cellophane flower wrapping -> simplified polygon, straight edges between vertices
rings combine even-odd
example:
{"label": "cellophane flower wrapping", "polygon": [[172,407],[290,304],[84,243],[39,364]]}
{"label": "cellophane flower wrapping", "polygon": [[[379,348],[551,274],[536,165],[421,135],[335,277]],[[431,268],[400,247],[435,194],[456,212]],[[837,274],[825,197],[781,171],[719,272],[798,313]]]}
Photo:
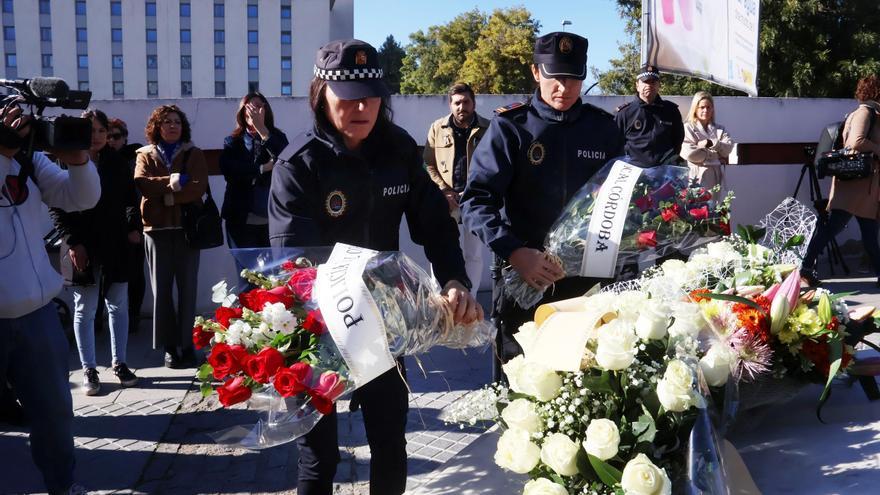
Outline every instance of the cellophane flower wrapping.
{"label": "cellophane flower wrapping", "polygon": [[[641,169],[619,160],[611,160],[584,185],[569,201],[547,236],[544,245],[546,256],[561,266],[567,276],[581,276],[603,278],[619,278],[624,267],[650,264],[659,258],[672,256],[685,259],[694,250],[730,233],[729,216],[732,193],[719,197],[719,187],[707,189],[694,185],[688,180],[688,168],[670,165]],[[511,266],[503,269],[505,292],[523,308],[531,308],[540,301],[545,291],[530,287]]]}
{"label": "cellophane flower wrapping", "polygon": [[620,493],[671,493],[722,493],[713,490],[726,486],[726,477],[713,423],[709,420],[698,353],[698,336],[706,323],[693,313],[690,302],[661,300],[642,290],[602,294],[568,300],[562,309],[550,312],[538,308],[535,321],[524,324],[514,336],[525,352],[502,365],[509,384],[498,383],[463,398],[443,412],[445,420],[473,424],[483,420],[498,424],[503,432],[498,442],[494,460],[502,469],[529,476],[523,493],[615,494]]}
{"label": "cellophane flower wrapping", "polygon": [[[193,341],[197,348],[207,348],[209,361],[198,370],[204,396],[216,391],[224,407],[249,400],[249,408],[260,413],[256,424],[239,425],[211,434],[216,442],[254,449],[261,449],[289,442],[309,432],[322,416],[332,411],[335,402],[379,374],[393,368],[395,357],[423,353],[435,346],[485,349],[494,339],[495,328],[484,321],[465,326],[456,324],[436,282],[410,258],[399,252],[377,252],[338,244],[334,251],[330,248],[233,250],[233,254],[242,265],[251,267],[240,274],[250,283],[240,293],[230,292],[224,281],[214,287],[214,301],[221,304],[212,318],[197,318],[193,332]],[[338,250],[357,254],[363,270],[348,271],[349,282],[365,289],[358,295],[346,293],[343,297],[360,298],[361,306],[369,309],[372,317],[360,319],[355,315],[345,315],[336,321],[324,317],[328,307],[348,309],[349,299],[341,299],[330,287],[328,270],[321,271],[320,264],[340,259]],[[370,331],[384,337],[385,345],[380,345],[379,358],[366,356],[367,361],[387,363],[386,367],[364,372],[358,363],[360,348],[346,349],[345,331],[357,325],[371,325]]]}

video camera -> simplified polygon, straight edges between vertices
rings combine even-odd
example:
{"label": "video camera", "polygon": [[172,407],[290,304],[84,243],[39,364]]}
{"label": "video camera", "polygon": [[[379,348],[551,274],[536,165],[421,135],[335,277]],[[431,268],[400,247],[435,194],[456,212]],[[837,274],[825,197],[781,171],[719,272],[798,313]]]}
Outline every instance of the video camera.
{"label": "video camera", "polygon": [[3,125],[0,131],[0,144],[11,148],[28,147],[29,151],[50,149],[59,150],[88,150],[91,145],[92,124],[89,119],[64,115],[48,117],[42,115],[43,110],[48,107],[58,107],[66,109],[87,109],[92,93],[88,91],[71,90],[63,79],[51,77],[37,77],[30,79],[0,79],[0,85],[11,90],[4,103],[3,113],[9,110],[10,106],[22,103],[31,107],[31,133],[24,139],[23,147],[20,138],[14,131]]}

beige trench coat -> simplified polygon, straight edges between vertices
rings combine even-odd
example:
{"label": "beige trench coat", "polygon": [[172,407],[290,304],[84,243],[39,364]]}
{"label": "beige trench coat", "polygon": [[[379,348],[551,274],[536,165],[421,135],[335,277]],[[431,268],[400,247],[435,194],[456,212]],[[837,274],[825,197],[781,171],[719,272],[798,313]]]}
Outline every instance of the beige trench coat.
{"label": "beige trench coat", "polygon": [[[840,209],[858,217],[873,219],[880,219],[880,169],[877,158],[880,154],[880,104],[873,101],[861,102],[859,107],[847,117],[843,131],[844,145],[858,152],[872,151],[875,155],[873,175],[862,179],[843,181],[833,179],[829,202],[829,209]],[[869,136],[870,116],[871,111],[875,112],[875,122]]]}
{"label": "beige trench coat", "polygon": [[[698,122],[685,122],[684,127],[685,135],[680,154],[688,163],[689,171],[689,177],[695,180],[704,187],[710,188],[716,185],[723,185],[723,168],[733,148],[734,144],[729,135],[722,126],[711,123],[706,127]],[[712,141],[712,146],[707,146],[707,139]]]}

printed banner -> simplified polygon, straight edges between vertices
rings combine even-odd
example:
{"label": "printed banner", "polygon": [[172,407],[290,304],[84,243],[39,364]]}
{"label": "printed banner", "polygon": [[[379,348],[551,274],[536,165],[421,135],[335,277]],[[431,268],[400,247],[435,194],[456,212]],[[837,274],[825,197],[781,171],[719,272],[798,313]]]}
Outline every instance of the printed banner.
{"label": "printed banner", "polygon": [[619,160],[614,163],[607,178],[600,188],[589,223],[580,276],[588,277],[610,278],[614,276],[621,239],[633,189],[643,169]]}
{"label": "printed banner", "polygon": [[642,39],[641,55],[643,63],[654,65],[662,71],[701,78],[725,86],[744,91],[752,96],[757,96],[758,44],[760,1],[756,0],[643,0]]}
{"label": "printed banner", "polygon": [[351,378],[358,388],[395,366],[395,361],[389,350],[385,328],[378,309],[363,280],[362,276],[366,263],[378,252],[337,242],[328,261],[318,267],[316,282],[316,299],[329,331],[349,369]]}

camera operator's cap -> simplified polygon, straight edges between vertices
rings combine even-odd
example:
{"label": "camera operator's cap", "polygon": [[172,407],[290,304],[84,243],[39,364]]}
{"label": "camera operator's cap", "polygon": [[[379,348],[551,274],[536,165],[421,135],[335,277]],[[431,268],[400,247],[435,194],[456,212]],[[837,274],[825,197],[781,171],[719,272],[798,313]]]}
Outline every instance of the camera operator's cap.
{"label": "camera operator's cap", "polygon": [[376,49],[366,42],[356,39],[332,40],[317,51],[314,72],[315,77],[326,80],[335,95],[344,100],[354,100],[369,97],[385,97],[390,94],[382,79],[383,71],[380,66]]}
{"label": "camera operator's cap", "polygon": [[547,78],[559,78],[563,77],[581,80],[586,79],[586,69],[588,40],[575,34],[563,32],[553,32],[540,37],[536,40],[534,48],[533,61],[539,68],[542,75]]}
{"label": "camera operator's cap", "polygon": [[655,66],[651,65],[644,65],[640,70],[637,76],[637,79],[644,82],[649,81],[656,80],[660,80],[660,72]]}

